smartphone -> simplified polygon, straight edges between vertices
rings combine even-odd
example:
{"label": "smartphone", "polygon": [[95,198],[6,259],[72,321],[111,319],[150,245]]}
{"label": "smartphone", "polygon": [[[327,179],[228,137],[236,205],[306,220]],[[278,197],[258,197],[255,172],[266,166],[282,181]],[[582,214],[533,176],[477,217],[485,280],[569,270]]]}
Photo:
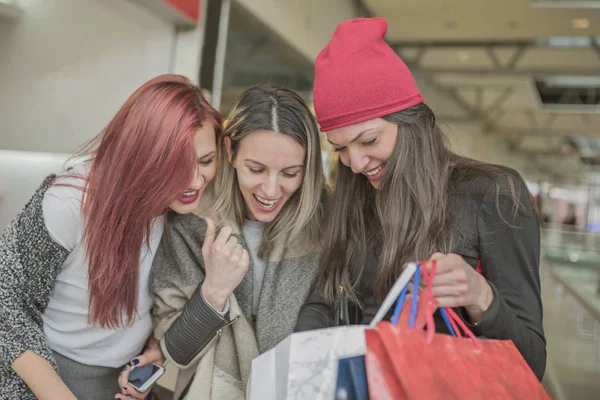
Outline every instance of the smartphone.
{"label": "smartphone", "polygon": [[144,392],[148,390],[165,372],[165,368],[156,364],[153,363],[137,367],[136,367],[131,371],[128,379],[128,383],[136,390],[140,392]]}

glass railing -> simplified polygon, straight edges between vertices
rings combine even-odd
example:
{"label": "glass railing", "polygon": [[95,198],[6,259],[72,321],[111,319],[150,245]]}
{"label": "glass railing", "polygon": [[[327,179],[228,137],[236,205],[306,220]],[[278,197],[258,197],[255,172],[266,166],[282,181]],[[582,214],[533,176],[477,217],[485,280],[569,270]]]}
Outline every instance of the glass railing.
{"label": "glass railing", "polygon": [[541,273],[544,310],[544,323],[547,341],[548,361],[544,383],[554,400],[571,399],[600,399],[600,235],[583,231],[574,227],[556,226],[542,231],[542,262]]}

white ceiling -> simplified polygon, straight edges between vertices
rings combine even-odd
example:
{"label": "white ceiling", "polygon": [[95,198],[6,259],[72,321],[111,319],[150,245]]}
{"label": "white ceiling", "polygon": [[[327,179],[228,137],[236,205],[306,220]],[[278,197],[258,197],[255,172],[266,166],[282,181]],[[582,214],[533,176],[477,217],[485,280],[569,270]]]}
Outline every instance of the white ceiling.
{"label": "white ceiling", "polygon": [[[544,105],[536,86],[536,79],[558,76],[600,77],[600,46],[589,39],[600,37],[600,9],[536,8],[530,0],[422,0],[418,2],[403,0],[362,0],[372,15],[384,17],[389,25],[387,39],[415,73],[425,76],[433,85],[451,95],[458,107],[453,111],[444,110],[444,117],[451,119],[483,120],[489,133],[506,138],[513,149],[528,157],[535,157],[540,167],[548,171],[549,176],[580,176],[587,167],[582,164],[578,154],[567,142],[568,137],[600,137],[600,107],[589,105]],[[581,38],[565,47],[548,46],[547,40],[558,37],[576,37]]]}
{"label": "white ceiling", "polygon": [[[561,36],[600,35],[600,9],[580,9],[536,8],[532,6],[532,2],[527,0],[425,0],[414,1],[402,0],[363,0],[365,5],[374,15],[384,17],[390,22],[388,36],[391,41],[402,40],[491,40],[532,39],[540,37]],[[574,18],[587,18],[591,25],[583,32],[573,27],[572,22]]]}

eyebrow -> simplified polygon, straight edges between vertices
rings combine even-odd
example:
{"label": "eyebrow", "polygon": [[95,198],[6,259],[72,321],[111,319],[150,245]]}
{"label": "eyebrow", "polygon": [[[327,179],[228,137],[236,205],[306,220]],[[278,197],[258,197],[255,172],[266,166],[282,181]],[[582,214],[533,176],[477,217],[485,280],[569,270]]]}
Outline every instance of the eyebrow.
{"label": "eyebrow", "polygon": [[[369,132],[374,131],[379,129],[379,127],[374,127],[376,128],[370,128],[363,131],[358,134],[355,138],[350,141],[350,143],[353,143],[360,139],[363,135]],[[328,139],[326,140],[331,144],[335,146],[337,146],[338,145]]]}
{"label": "eyebrow", "polygon": [[[266,167],[264,164],[258,161],[248,158],[247,158],[243,160],[249,162],[265,167]],[[282,170],[285,170],[297,168],[302,168],[305,166],[302,164],[296,164],[298,165],[294,165],[283,168]]]}
{"label": "eyebrow", "polygon": [[198,160],[202,160],[209,157],[210,156],[214,155],[216,152],[217,151],[212,151],[200,157],[198,157]]}

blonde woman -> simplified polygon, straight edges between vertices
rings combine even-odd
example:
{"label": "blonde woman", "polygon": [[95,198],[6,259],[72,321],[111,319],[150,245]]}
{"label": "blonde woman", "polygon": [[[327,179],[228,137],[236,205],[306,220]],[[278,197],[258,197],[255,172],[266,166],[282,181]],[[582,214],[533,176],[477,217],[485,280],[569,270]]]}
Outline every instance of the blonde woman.
{"label": "blonde woman", "polygon": [[218,170],[214,188],[214,197],[209,201],[206,219],[189,215],[173,215],[169,220],[169,228],[155,258],[150,287],[155,300],[155,333],[167,358],[180,369],[175,395],[179,399],[244,399],[252,358],[274,346],[294,331],[301,310],[309,315],[313,313],[311,303],[307,301],[317,274],[327,191],[322,168],[321,150],[316,122],[304,101],[292,91],[270,86],[255,86],[245,92],[232,112],[220,145]]}

